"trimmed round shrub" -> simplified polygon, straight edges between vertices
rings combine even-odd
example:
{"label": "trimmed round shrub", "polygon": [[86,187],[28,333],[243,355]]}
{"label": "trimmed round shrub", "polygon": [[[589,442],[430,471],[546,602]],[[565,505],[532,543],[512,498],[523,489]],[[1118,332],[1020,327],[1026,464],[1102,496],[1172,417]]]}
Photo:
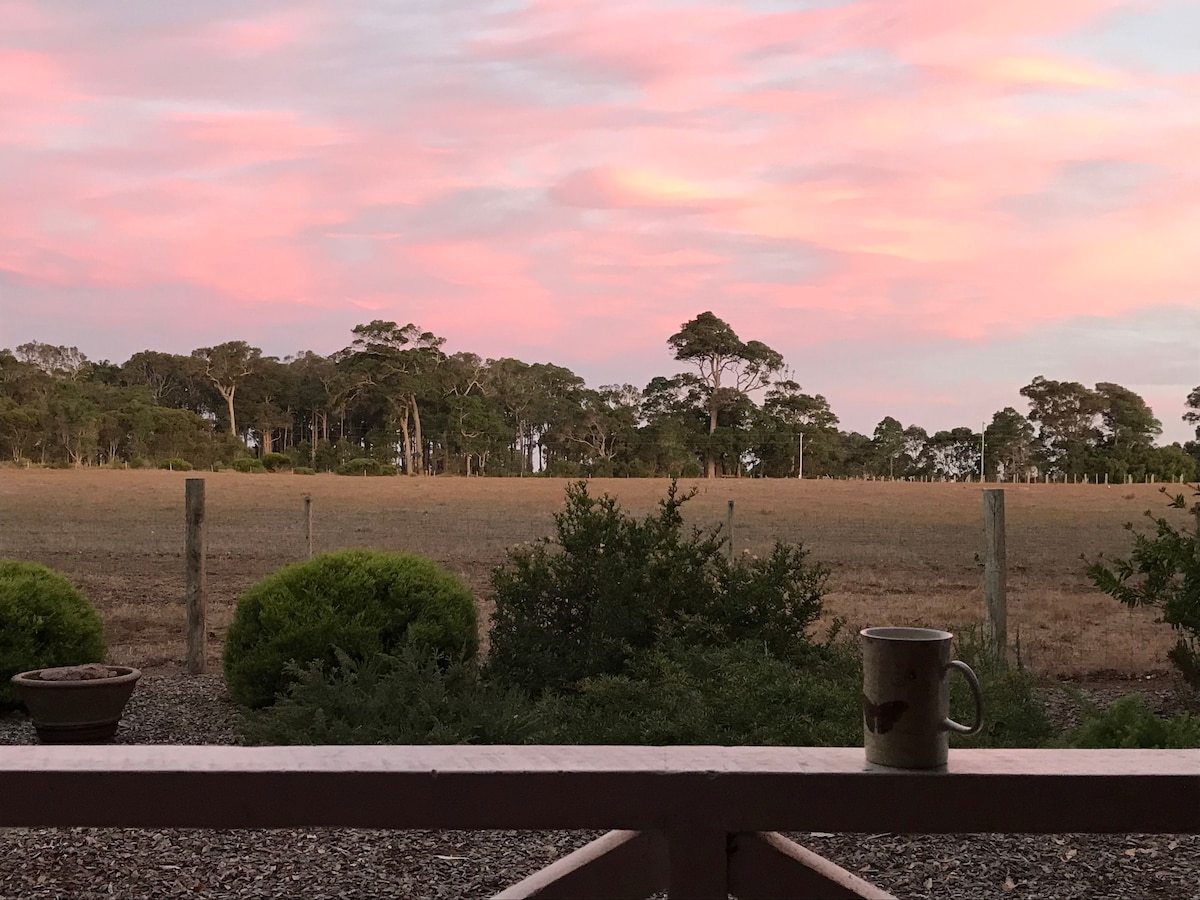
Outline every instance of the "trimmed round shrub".
{"label": "trimmed round shrub", "polygon": [[315,468],[299,466],[292,469],[293,474],[298,475],[315,475]]}
{"label": "trimmed round shrub", "polygon": [[460,580],[429,559],[411,554],[362,550],[329,553],[284,568],[251,587],[239,598],[225,642],[223,662],[226,683],[234,701],[254,709],[268,706],[298,678],[298,671],[317,661],[332,666],[338,662],[336,649],[357,662],[410,646],[444,654],[447,659],[473,659],[477,650],[476,611],[471,593]]}
{"label": "trimmed round shrub", "polygon": [[94,608],[75,586],[62,575],[40,564],[0,558],[0,709],[13,708],[19,704],[9,680],[16,673],[39,668],[102,662],[106,655],[102,621]]}
{"label": "trimmed round shrub", "polygon": [[188,461],[181,458],[169,458],[162,460],[159,464],[159,469],[178,471],[192,471],[194,466]]}
{"label": "trimmed round shrub", "polygon": [[261,459],[245,457],[232,460],[231,466],[235,471],[243,473],[261,473],[267,471]]}
{"label": "trimmed round shrub", "polygon": [[260,459],[265,469],[270,472],[275,472],[286,469],[292,468],[292,460],[287,454],[275,452],[271,452],[262,455]]}
{"label": "trimmed round shrub", "polygon": [[381,474],[382,465],[376,460],[370,458],[360,457],[346,461],[337,467],[336,473],[340,475],[376,475]]}

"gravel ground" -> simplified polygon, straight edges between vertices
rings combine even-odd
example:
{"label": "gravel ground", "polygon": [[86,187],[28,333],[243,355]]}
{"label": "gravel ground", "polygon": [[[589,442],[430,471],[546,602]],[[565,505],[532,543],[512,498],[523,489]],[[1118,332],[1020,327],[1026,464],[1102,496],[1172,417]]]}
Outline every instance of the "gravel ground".
{"label": "gravel ground", "polygon": [[[45,900],[52,898],[160,898],[164,897],[251,898],[478,898],[487,897],[597,835],[579,832],[471,832],[331,830],[225,831],[219,830],[0,829],[0,899]],[[862,835],[792,834],[794,839],[902,898],[1163,898],[1200,900],[1200,837],[1193,835]],[[143,676],[128,708],[116,741],[123,743],[236,744],[237,716],[219,677]],[[35,732],[22,716],[0,717],[0,744],[33,744]],[[1120,690],[1093,692],[1102,705],[1120,694]],[[1170,706],[1169,692],[1157,692],[1155,706]]]}

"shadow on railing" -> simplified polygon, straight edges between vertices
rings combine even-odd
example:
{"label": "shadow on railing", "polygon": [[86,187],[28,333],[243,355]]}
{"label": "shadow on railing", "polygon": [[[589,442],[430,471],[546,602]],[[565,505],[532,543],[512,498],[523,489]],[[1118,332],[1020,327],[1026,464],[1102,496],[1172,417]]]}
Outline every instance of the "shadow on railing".
{"label": "shadow on railing", "polygon": [[955,750],[948,769],[926,773],[866,765],[861,748],[470,746],[241,747],[133,745],[123,746],[0,748],[0,827],[292,828],[317,827],[404,829],[616,829],[497,895],[506,898],[642,898],[665,889],[672,898],[888,898],[886,893],[782,836],[779,832],[1006,833],[1200,833],[1200,751],[1118,750]]}

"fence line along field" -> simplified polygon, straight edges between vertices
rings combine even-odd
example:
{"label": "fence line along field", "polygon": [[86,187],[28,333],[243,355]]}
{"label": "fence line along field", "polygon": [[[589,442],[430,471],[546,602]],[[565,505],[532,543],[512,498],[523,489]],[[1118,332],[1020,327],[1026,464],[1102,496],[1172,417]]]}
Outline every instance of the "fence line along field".
{"label": "fence line along field", "polygon": [[[402,550],[430,556],[464,579],[488,613],[490,571],[513,545],[550,535],[568,482],[556,479],[372,478],[195,472],[206,481],[209,666],[218,671],[221,643],[238,595],[258,579],[306,555],[304,497],[311,494],[314,552],[354,547]],[[919,624],[955,628],[981,621],[983,601],[982,488],[980,484],[723,479],[681,483],[699,492],[683,509],[690,524],[711,527],[726,522],[729,500],[735,501],[733,540],[735,553],[762,553],[776,540],[803,542],[813,558],[832,567],[825,619],[843,615],[851,626]],[[0,469],[0,556],[36,560],[63,572],[82,588],[104,617],[112,660],[154,673],[181,672],[185,653],[184,497],[187,474],[156,471],[4,469]],[[1089,586],[1081,556],[1126,554],[1131,541],[1122,523],[1141,520],[1144,509],[1171,516],[1155,485],[1009,485],[1006,490],[1009,642],[1020,641],[1021,660],[1037,672],[1062,676],[1168,671],[1165,653],[1175,640],[1152,610],[1129,610]],[[649,513],[668,488],[665,479],[592,479],[589,491],[613,494],[630,513]]]}

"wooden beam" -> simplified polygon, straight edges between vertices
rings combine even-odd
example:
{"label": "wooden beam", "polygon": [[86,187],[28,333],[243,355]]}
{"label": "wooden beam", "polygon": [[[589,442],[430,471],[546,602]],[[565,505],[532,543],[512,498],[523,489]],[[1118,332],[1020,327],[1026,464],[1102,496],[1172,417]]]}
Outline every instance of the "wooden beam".
{"label": "wooden beam", "polygon": [[944,771],[910,771],[867,765],[861,748],[503,746],[351,746],[268,747],[112,745],[108,746],[0,746],[0,827],[50,826],[263,828],[316,827],[498,829],[662,829],[669,819],[707,823],[726,831],[801,831],[929,833],[1200,833],[1200,750],[954,750]]}
{"label": "wooden beam", "polygon": [[740,900],[897,900],[894,896],[775,832],[742,832],[733,836],[729,862],[728,890]]}
{"label": "wooden beam", "polygon": [[643,900],[667,886],[666,845],[662,832],[617,830],[609,832],[496,895],[494,900]]}
{"label": "wooden beam", "polygon": [[666,833],[668,862],[669,866],[667,892],[671,900],[728,900],[728,833],[715,827],[697,827],[697,823],[677,823],[669,827]]}

